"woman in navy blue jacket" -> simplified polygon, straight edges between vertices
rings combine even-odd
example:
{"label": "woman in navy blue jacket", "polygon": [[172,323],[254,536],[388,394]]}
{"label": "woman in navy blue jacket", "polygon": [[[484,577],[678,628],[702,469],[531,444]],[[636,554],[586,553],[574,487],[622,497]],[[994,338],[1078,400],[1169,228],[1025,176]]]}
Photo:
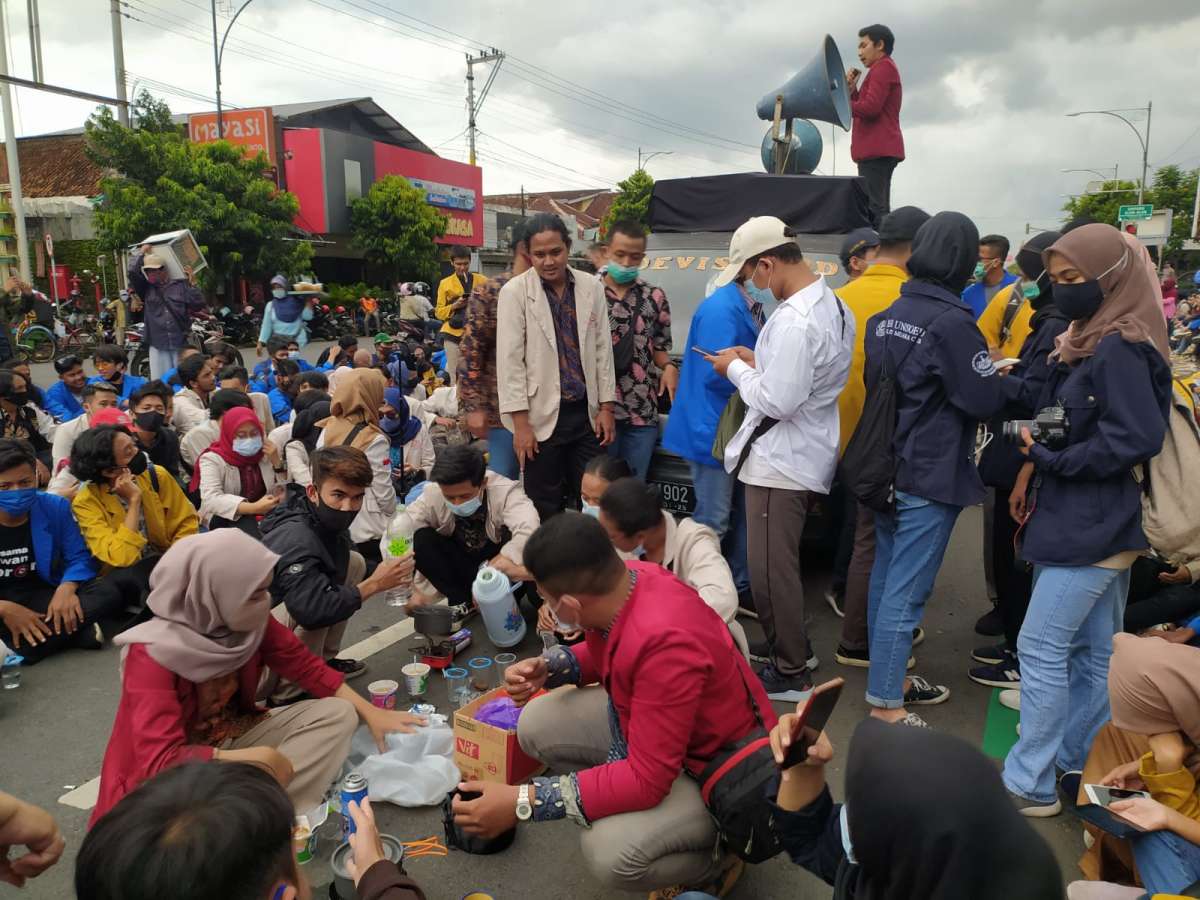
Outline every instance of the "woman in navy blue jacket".
{"label": "woman in navy blue jacket", "polygon": [[[1057,307],[1073,321],[1056,343],[1057,365],[1043,389],[1038,407],[1061,407],[1067,419],[1066,441],[1053,447],[1034,441],[1026,428],[1021,435],[1029,464],[1024,465],[1012,502],[1014,513],[1024,519],[1022,557],[1035,565],[1033,595],[1017,642],[1021,669],[1021,736],[1005,761],[1003,780],[1025,815],[1046,816],[1058,813],[1054,770],[1081,770],[1091,738],[1109,715],[1107,676],[1113,634],[1121,628],[1131,563],[1148,545],[1142,530],[1140,492],[1132,470],[1157,454],[1162,444],[1171,389],[1167,336],[1155,286],[1148,270],[1118,230],[1105,224],[1090,224],[1071,231],[1043,254]],[[1032,476],[1028,500],[1021,501]]]}
{"label": "woman in navy blue jacket", "polygon": [[982,502],[985,492],[974,459],[977,424],[992,417],[1020,392],[1020,380],[999,376],[969,307],[959,297],[978,259],[978,230],[961,212],[941,212],[922,225],[915,235],[907,268],[913,278],[902,286],[900,297],[887,309],[868,320],[865,336],[865,381],[872,391],[884,369],[895,379],[897,415],[893,443],[896,464],[894,513],[877,513],[875,558],[871,574],[868,603],[868,628],[871,642],[867,697],[874,718],[924,727],[925,722],[905,705],[932,705],[948,700],[949,689],[905,674],[914,634],[941,563],[956,520],[963,507]]}

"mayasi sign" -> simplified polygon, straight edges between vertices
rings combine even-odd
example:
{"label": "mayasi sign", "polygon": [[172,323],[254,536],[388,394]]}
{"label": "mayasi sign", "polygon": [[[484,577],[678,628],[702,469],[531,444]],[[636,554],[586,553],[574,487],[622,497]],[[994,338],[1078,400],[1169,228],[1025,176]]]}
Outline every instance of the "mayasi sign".
{"label": "mayasi sign", "polygon": [[[270,107],[222,110],[222,129],[224,139],[235,145],[240,146],[247,157],[252,157],[261,152],[266,154],[272,165],[275,165],[274,142],[274,118]],[[208,143],[218,140],[217,116],[215,112],[190,114],[188,118],[189,139],[195,143]]]}

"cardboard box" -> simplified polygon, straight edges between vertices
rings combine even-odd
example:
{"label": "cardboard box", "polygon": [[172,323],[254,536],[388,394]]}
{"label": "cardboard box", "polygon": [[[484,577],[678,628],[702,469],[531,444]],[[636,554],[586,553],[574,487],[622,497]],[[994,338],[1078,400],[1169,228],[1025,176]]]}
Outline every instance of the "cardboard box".
{"label": "cardboard box", "polygon": [[514,785],[522,784],[545,768],[541,763],[529,756],[520,748],[515,731],[509,731],[477,721],[473,715],[482,705],[506,695],[503,688],[497,688],[466,705],[455,713],[453,730],[455,745],[454,761],[463,774],[465,779]]}
{"label": "cardboard box", "polygon": [[185,278],[184,266],[191,266],[195,274],[208,265],[191,231],[185,229],[171,232],[149,236],[130,248],[131,252],[147,244],[152,246],[155,252],[164,258],[165,264],[172,280]]}

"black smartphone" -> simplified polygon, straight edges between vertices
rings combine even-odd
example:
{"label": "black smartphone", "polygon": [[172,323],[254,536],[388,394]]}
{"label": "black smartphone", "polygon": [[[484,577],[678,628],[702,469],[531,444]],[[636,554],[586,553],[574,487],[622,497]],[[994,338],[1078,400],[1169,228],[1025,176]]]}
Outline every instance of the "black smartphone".
{"label": "black smartphone", "polygon": [[844,685],[844,679],[838,677],[814,688],[804,708],[797,716],[793,724],[790,744],[781,767],[786,769],[803,762],[807,759],[808,750],[816,741],[828,722],[837,704]]}

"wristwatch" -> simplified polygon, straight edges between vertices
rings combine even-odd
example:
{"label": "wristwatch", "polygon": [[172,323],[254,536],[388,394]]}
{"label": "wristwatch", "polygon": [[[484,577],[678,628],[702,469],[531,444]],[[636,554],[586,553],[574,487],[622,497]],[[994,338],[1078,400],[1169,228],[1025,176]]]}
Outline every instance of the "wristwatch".
{"label": "wristwatch", "polygon": [[516,806],[516,816],[519,821],[530,821],[533,812],[530,800],[530,784],[522,784],[519,788]]}

